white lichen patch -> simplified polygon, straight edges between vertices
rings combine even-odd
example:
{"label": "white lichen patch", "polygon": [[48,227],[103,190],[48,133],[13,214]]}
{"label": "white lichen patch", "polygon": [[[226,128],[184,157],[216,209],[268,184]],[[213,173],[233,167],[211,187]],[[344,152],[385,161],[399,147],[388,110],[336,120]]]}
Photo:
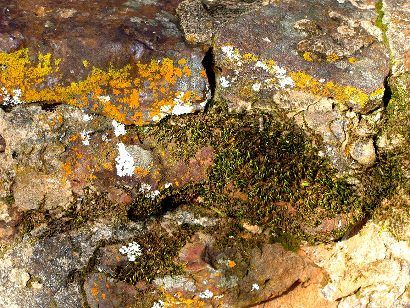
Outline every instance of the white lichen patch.
{"label": "white lichen patch", "polygon": [[276,65],[275,72],[275,76],[278,80],[280,88],[284,88],[288,86],[290,87],[294,87],[294,82],[292,78],[286,75],[286,71],[284,68],[277,66]]}
{"label": "white lichen patch", "polygon": [[242,66],[241,56],[238,50],[236,48],[235,50],[233,46],[222,46],[221,51],[222,49],[222,51],[230,61],[235,61],[235,64],[239,66]]}
{"label": "white lichen patch", "polygon": [[134,262],[136,259],[138,257],[142,255],[142,250],[139,244],[135,242],[132,242],[127,245],[129,246],[122,246],[119,250],[119,251],[122,255],[126,255],[128,259],[130,262]]}
{"label": "white lichen patch", "polygon": [[116,137],[118,137],[126,134],[126,130],[125,125],[114,120],[113,119],[112,124],[114,128],[114,133]]}
{"label": "white lichen patch", "polygon": [[260,91],[261,87],[261,83],[254,83],[252,86],[253,91],[258,92]]}
{"label": "white lichen patch", "polygon": [[194,107],[186,102],[184,102],[183,98],[185,94],[184,92],[180,92],[174,99],[175,106],[172,109],[172,114],[175,115],[179,115],[191,113],[194,111]]}
{"label": "white lichen patch", "polygon": [[83,117],[82,118],[84,122],[87,122],[93,119],[93,116],[89,115],[90,114],[83,113]]}
{"label": "white lichen patch", "polygon": [[160,191],[158,190],[152,190],[152,186],[146,183],[141,183],[141,185],[139,189],[139,192],[143,193],[145,197],[149,198],[153,200],[160,195]]}
{"label": "white lichen patch", "polygon": [[19,89],[15,89],[11,92],[13,92],[13,94],[9,94],[6,88],[2,87],[1,90],[2,93],[0,94],[3,98],[3,105],[18,105],[23,103],[23,101],[21,101],[21,97],[22,91]]}
{"label": "white lichen patch", "polygon": [[257,291],[261,288],[260,287],[257,283],[253,283],[252,286],[251,291]]}
{"label": "white lichen patch", "polygon": [[115,160],[116,161],[116,165],[117,175],[121,177],[126,176],[131,176],[134,174],[135,168],[135,162],[131,154],[127,152],[125,145],[122,143],[118,143],[118,155]]}
{"label": "white lichen patch", "polygon": [[213,297],[214,296],[213,292],[207,289],[207,290],[204,291],[199,294],[199,297],[202,299],[209,299]]}
{"label": "white lichen patch", "polygon": [[81,137],[83,145],[87,145],[86,146],[90,145],[90,135],[91,131],[84,131],[86,130],[82,131],[80,135],[81,135]]}
{"label": "white lichen patch", "polygon": [[225,88],[229,87],[231,85],[230,81],[223,76],[219,78],[220,85]]}
{"label": "white lichen patch", "polygon": [[164,308],[165,306],[165,305],[164,301],[160,300],[159,300],[155,302],[154,303],[152,307],[153,308]]}
{"label": "white lichen patch", "polygon": [[109,102],[110,101],[110,97],[108,96],[99,96],[98,99],[102,102]]}
{"label": "white lichen patch", "polygon": [[256,68],[261,68],[270,74],[275,76],[277,80],[277,82],[280,88],[290,87],[292,88],[294,87],[294,83],[293,79],[289,76],[288,77],[287,72],[285,68],[275,65],[269,65],[263,61],[257,60],[254,66]]}

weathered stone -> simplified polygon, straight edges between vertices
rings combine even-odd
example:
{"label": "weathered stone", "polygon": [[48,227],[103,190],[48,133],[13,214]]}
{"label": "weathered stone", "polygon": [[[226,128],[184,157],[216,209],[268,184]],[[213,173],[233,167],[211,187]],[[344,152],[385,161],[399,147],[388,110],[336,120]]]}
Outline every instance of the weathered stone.
{"label": "weathered stone", "polygon": [[315,262],[329,273],[330,279],[328,283],[322,290],[323,295],[330,301],[340,300],[338,307],[366,306],[383,307],[389,306],[404,307],[410,302],[409,294],[405,291],[410,284],[409,263],[410,250],[408,241],[400,241],[396,239],[387,231],[377,224],[370,222],[356,235],[349,239],[330,246],[320,246],[306,249],[309,255]]}
{"label": "weathered stone", "polygon": [[410,72],[410,37],[409,33],[410,29],[410,22],[408,18],[410,11],[410,6],[407,0],[383,0],[380,10],[383,15],[383,19],[381,22],[386,30],[385,34],[390,48],[393,61],[392,72],[393,76],[397,76],[403,73]]}
{"label": "weathered stone", "polygon": [[368,166],[373,165],[376,159],[376,155],[373,140],[371,139],[366,139],[364,140],[359,140],[355,142],[351,145],[350,152],[350,156],[351,154],[352,158],[359,162],[360,164]]}
{"label": "weathered stone", "polygon": [[292,118],[308,132],[320,137],[324,142],[324,152],[341,172],[345,172],[357,168],[356,163],[345,149],[364,132],[372,137],[377,132],[364,130],[362,126],[358,125],[360,114],[366,114],[382,106],[382,99],[384,92],[384,83],[389,71],[388,52],[382,41],[382,32],[375,26],[376,14],[374,6],[369,5],[359,10],[350,2],[310,1],[289,1],[263,6],[258,10],[239,16],[220,28],[215,35],[215,65],[220,69],[217,73],[217,93],[220,97],[228,100],[228,106],[233,110],[259,108],[284,112],[288,117]]}
{"label": "weathered stone", "polygon": [[168,2],[158,1],[131,1],[121,0],[91,3],[79,2],[67,3],[62,6],[51,0],[34,5],[28,1],[3,1],[1,14],[2,28],[0,41],[7,41],[0,56],[0,63],[2,67],[0,84],[1,88],[0,99],[3,105],[36,102],[61,103],[73,105],[94,113],[103,114],[123,123],[139,125],[158,121],[169,114],[183,114],[203,109],[209,94],[206,75],[201,63],[204,55],[200,49],[188,46],[177,26],[177,19],[174,15],[178,0]]}
{"label": "weathered stone", "polygon": [[[132,223],[125,226],[115,226],[105,223],[95,223],[86,225],[79,229],[43,237],[39,239],[34,234],[28,235],[21,241],[2,255],[0,265],[0,277],[2,281],[0,288],[0,307],[49,307],[53,305],[60,307],[83,307],[86,299],[82,295],[81,287],[82,279],[80,273],[87,265],[102,242],[107,241],[119,241],[135,236],[140,226]],[[134,288],[124,283],[122,291]],[[92,290],[86,289],[86,292],[90,291],[92,295]],[[88,281],[95,276],[91,275]],[[111,300],[107,295],[107,300]],[[94,302],[90,301],[90,305]]]}
{"label": "weathered stone", "polygon": [[[334,99],[338,103],[351,107],[355,112],[367,112],[381,105],[381,99],[384,89],[383,82],[389,71],[387,52],[380,37],[374,37],[374,31],[369,31],[368,26],[377,29],[372,23],[377,16],[374,10],[357,10],[349,3],[341,3],[326,1],[292,1],[266,6],[249,14],[241,16],[220,29],[216,35],[215,44],[216,65],[223,70],[218,76],[221,96],[234,102],[262,100],[266,106],[271,104],[272,94],[296,90]],[[325,14],[322,7],[326,7]]]}
{"label": "weathered stone", "polygon": [[177,13],[180,19],[180,23],[187,41],[193,43],[210,45],[212,44],[212,40],[214,28],[214,22],[213,18],[209,15],[203,4],[200,0],[185,0],[180,3],[177,9]]}
{"label": "weathered stone", "polygon": [[13,188],[13,193],[15,201],[15,205],[22,211],[37,209],[41,207],[46,210],[51,210],[57,208],[63,209],[71,203],[73,199],[70,183],[60,175],[48,175],[28,169],[22,169],[17,172],[15,179],[16,183]]}
{"label": "weathered stone", "polygon": [[264,5],[268,4],[272,1],[258,0],[245,1],[241,0],[237,1],[225,0],[210,1],[206,0],[185,0],[180,3],[177,9],[177,13],[186,39],[189,42],[204,45],[208,47],[212,46],[212,40],[217,29],[236,17],[257,9]]}
{"label": "weathered stone", "polygon": [[91,274],[84,283],[84,289],[86,294],[87,300],[87,304],[91,307],[132,307],[138,304],[144,304],[137,301],[136,297],[136,289],[132,285],[122,282],[115,281],[114,279],[109,278],[102,274]]}

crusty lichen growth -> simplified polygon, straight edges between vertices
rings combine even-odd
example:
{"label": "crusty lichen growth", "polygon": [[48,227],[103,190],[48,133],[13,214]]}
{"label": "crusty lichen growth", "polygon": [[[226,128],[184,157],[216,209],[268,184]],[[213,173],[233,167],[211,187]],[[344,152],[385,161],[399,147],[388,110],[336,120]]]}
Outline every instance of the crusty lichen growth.
{"label": "crusty lichen growth", "polygon": [[[141,125],[145,123],[161,119],[164,112],[170,112],[177,103],[189,105],[193,102],[202,100],[203,94],[195,90],[180,92],[175,90],[176,83],[180,80],[188,78],[193,74],[185,59],[174,60],[167,58],[158,60],[154,59],[147,63],[138,63],[132,66],[128,65],[119,69],[111,67],[106,70],[93,67],[86,78],[77,82],[73,82],[68,85],[59,84],[50,86],[53,80],[60,77],[59,66],[62,59],[53,59],[51,54],[38,54],[36,61],[30,60],[29,49],[23,49],[10,53],[0,52],[0,104],[8,104],[7,100],[17,91],[19,95],[19,101],[28,103],[37,102],[63,103],[78,107],[87,109],[93,112],[102,114],[125,124],[134,124]],[[141,96],[152,98],[152,105],[141,107]],[[84,67],[89,67],[89,61],[83,60]],[[197,77],[205,78],[202,72]]]}
{"label": "crusty lichen growth", "polygon": [[[383,86],[370,93],[358,88],[348,85],[343,85],[331,80],[324,81],[316,78],[304,71],[297,71],[291,70],[286,67],[280,67],[274,59],[262,59],[256,55],[251,53],[242,54],[240,50],[231,45],[227,45],[220,48],[223,55],[223,59],[230,68],[234,69],[245,64],[257,69],[261,69],[269,73],[273,77],[263,81],[261,89],[271,89],[272,87],[287,88],[308,92],[323,97],[332,97],[338,102],[347,105],[352,103],[360,108],[364,108],[372,101],[381,99],[384,92]],[[249,90],[249,85],[245,84],[242,89],[239,89],[239,93],[249,96],[256,95]],[[326,59],[329,63],[341,60],[336,54],[329,54]],[[305,61],[314,61],[314,55],[310,52],[306,52],[302,55]],[[350,65],[354,65],[358,60],[352,57],[346,60]],[[233,76],[234,82],[236,80]]]}

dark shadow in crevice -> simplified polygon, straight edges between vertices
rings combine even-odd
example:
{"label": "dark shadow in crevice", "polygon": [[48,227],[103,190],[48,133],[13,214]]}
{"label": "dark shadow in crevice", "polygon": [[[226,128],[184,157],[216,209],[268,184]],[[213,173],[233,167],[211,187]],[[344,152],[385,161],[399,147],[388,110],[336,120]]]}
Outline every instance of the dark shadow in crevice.
{"label": "dark shadow in crevice", "polygon": [[213,49],[209,48],[205,54],[205,55],[202,61],[202,64],[205,70],[211,92],[211,100],[214,96],[216,87],[216,79],[215,75],[214,64]]}
{"label": "dark shadow in crevice", "polygon": [[161,217],[166,213],[170,211],[174,210],[185,202],[173,195],[168,195],[158,202],[154,200],[152,201],[145,199],[147,198],[141,199],[137,199],[127,211],[127,216],[129,220],[134,221],[140,221],[144,220],[149,217]]}
{"label": "dark shadow in crevice", "polygon": [[61,103],[38,103],[36,104],[40,106],[42,110],[50,112],[54,112],[57,108],[57,107],[61,105]]}
{"label": "dark shadow in crevice", "polygon": [[392,90],[390,86],[389,81],[391,74],[390,72],[389,75],[385,78],[384,83],[384,87],[385,89],[384,94],[382,100],[384,108],[385,107],[387,107],[392,97]]}

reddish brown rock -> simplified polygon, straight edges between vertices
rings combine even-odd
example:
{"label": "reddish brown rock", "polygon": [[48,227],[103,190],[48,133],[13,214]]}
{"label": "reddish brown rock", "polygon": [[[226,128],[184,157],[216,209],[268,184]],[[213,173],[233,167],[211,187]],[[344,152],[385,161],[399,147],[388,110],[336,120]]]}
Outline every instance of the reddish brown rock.
{"label": "reddish brown rock", "polygon": [[[52,103],[64,103],[76,106],[94,113],[100,113],[127,124],[141,124],[157,121],[169,114],[179,114],[192,112],[204,108],[208,95],[207,77],[201,63],[204,56],[203,50],[187,45],[182,34],[178,28],[174,10],[180,1],[121,1],[68,2],[63,4],[50,0],[42,0],[34,4],[29,1],[2,1],[0,41],[3,51],[0,56],[2,68],[0,84],[1,88],[0,99],[3,104],[44,101]],[[12,74],[14,78],[6,77]]]}
{"label": "reddish brown rock", "polygon": [[87,302],[90,307],[135,307],[136,304],[142,304],[135,299],[136,291],[135,287],[129,284],[123,282],[119,282],[109,278],[102,274],[94,274],[90,275],[84,283],[84,288],[87,299]]}

